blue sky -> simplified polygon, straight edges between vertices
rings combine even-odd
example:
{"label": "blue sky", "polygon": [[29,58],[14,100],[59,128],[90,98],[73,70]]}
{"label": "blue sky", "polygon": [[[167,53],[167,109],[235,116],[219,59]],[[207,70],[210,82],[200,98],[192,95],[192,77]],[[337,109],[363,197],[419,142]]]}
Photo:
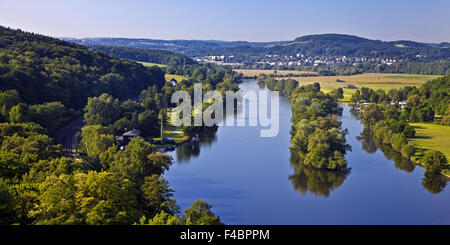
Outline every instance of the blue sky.
{"label": "blue sky", "polygon": [[450,41],[450,0],[314,0],[223,0],[110,0],[0,0],[0,25],[11,27],[58,37],[122,37],[168,39],[237,40],[260,41],[290,40],[303,35],[325,33],[336,33],[351,34],[379,40],[411,40],[427,42]]}

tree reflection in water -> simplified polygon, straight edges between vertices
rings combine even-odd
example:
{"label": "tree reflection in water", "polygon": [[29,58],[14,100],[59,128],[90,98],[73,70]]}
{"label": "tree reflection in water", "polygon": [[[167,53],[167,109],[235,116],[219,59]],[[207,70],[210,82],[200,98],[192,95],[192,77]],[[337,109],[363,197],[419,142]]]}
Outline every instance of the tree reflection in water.
{"label": "tree reflection in water", "polygon": [[[361,134],[357,139],[361,142],[363,149],[367,152],[371,154],[375,153],[377,149],[381,150],[386,158],[390,160],[393,160],[396,168],[404,171],[410,173],[414,171],[416,164],[412,162],[404,157],[399,153],[395,151],[388,145],[384,144],[379,140],[378,140],[372,135],[370,130],[365,128]],[[433,194],[437,194],[443,191],[447,185],[448,179],[440,174],[438,173],[433,173],[426,171],[422,180],[422,186],[428,191]]]}
{"label": "tree reflection in water", "polygon": [[190,133],[191,136],[189,141],[181,144],[176,148],[176,155],[177,159],[176,159],[178,163],[188,162],[191,158],[200,156],[199,155],[202,147],[209,146],[213,143],[217,141],[216,133],[219,127],[201,127]]}
{"label": "tree reflection in water", "polygon": [[404,157],[398,152],[396,152],[393,148],[388,145],[384,144],[379,140],[376,139],[371,132],[371,131],[366,128],[365,127],[360,136],[356,138],[361,142],[363,150],[370,154],[375,153],[379,148],[386,158],[390,160],[393,160],[396,168],[410,173],[414,171],[416,165],[408,159]]}
{"label": "tree reflection in water", "polygon": [[342,171],[334,171],[314,168],[304,165],[301,160],[299,160],[296,154],[291,154],[290,164],[294,169],[294,175],[289,176],[292,186],[303,195],[309,192],[314,194],[320,196],[328,197],[332,190],[337,188],[342,185],[350,172],[350,170]]}
{"label": "tree reflection in water", "polygon": [[424,177],[422,180],[422,186],[426,189],[431,193],[433,194],[437,194],[443,191],[447,184],[447,178],[442,175],[438,173],[425,172]]}

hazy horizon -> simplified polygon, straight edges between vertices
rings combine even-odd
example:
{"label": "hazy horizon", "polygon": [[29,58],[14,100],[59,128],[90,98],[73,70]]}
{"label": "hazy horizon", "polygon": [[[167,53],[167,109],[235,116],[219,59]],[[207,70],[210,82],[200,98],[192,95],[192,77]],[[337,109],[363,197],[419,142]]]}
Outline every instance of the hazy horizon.
{"label": "hazy horizon", "polygon": [[[164,39],[148,37],[135,37],[115,36],[117,37],[111,36],[93,36],[81,37],[59,36],[53,36],[51,37],[62,39],[76,39],[80,40],[85,39],[99,39],[106,38],[129,39],[144,39],[155,40],[176,41],[180,40],[185,41],[206,41],[229,42],[243,42],[258,43],[281,42],[292,41],[297,38],[305,36],[322,35],[334,34],[339,35],[346,35],[369,39],[372,40],[377,40],[386,42],[399,41],[410,41],[422,43],[434,43],[432,44],[446,43],[450,42],[446,40],[435,42],[423,42],[415,40],[402,39],[394,40],[390,40],[374,39],[361,36],[353,34],[343,33],[314,33],[312,34],[307,34],[296,37],[289,40],[276,40],[260,41],[238,40],[231,40],[209,39],[185,39],[181,38],[171,39]],[[26,29],[22,31],[27,31]]]}
{"label": "hazy horizon", "polygon": [[448,28],[450,24],[450,1],[444,0],[404,0],[390,1],[386,0],[370,1],[345,0],[341,1],[324,0],[318,1],[305,0],[297,1],[290,0],[278,1],[265,0],[229,1],[214,1],[199,0],[193,1],[171,0],[166,1],[158,0],[145,1],[141,0],[121,1],[89,1],[85,0],[71,1],[44,0],[40,1],[24,0],[0,0],[0,25],[54,37],[81,38],[98,38],[102,37],[174,40],[206,40],[264,42],[289,41],[301,36],[334,33],[352,35],[370,39],[387,41],[408,40],[419,42],[433,43],[450,42],[450,34]]}

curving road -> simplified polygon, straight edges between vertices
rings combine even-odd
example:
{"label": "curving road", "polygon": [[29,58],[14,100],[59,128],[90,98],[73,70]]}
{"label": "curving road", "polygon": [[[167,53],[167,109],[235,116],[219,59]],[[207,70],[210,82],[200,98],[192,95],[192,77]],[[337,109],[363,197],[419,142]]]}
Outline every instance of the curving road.
{"label": "curving road", "polygon": [[85,123],[84,123],[82,118],[80,118],[72,122],[60,130],[57,134],[55,138],[55,143],[57,144],[61,144],[63,148],[63,154],[69,157],[73,157],[73,153],[76,152],[76,147],[77,143],[76,140],[78,135],[81,131],[82,127],[84,127]]}

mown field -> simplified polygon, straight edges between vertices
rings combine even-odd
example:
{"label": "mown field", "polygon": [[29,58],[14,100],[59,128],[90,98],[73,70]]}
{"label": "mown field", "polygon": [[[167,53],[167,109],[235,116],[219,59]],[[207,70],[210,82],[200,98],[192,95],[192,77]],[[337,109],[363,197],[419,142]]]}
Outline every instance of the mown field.
{"label": "mown field", "polygon": [[[326,93],[336,88],[344,87],[350,84],[359,88],[363,87],[367,87],[375,90],[382,89],[386,91],[407,86],[415,86],[419,87],[427,81],[440,77],[437,75],[428,75],[406,74],[388,74],[366,73],[365,74],[361,74],[349,76],[328,76],[306,77],[293,77],[292,79],[298,80],[300,86],[311,84],[316,82],[320,83],[322,90]],[[343,101],[349,101],[352,95],[357,89],[344,89],[344,97]],[[344,82],[336,82],[338,78],[339,80],[346,81]]]}
{"label": "mown field", "polygon": [[[242,73],[244,76],[248,77],[252,77],[257,76],[260,74],[276,74],[274,70],[261,70],[241,69],[234,69],[235,72]],[[284,75],[295,74],[293,75],[312,74],[318,74],[315,72],[304,71],[290,70],[278,70],[278,74]]]}
{"label": "mown field", "polygon": [[415,127],[416,133],[416,137],[410,140],[412,142],[418,147],[427,150],[431,149],[440,151],[446,155],[447,159],[450,159],[450,126],[446,126],[428,123],[411,123],[412,126]]}
{"label": "mown field", "polygon": [[165,74],[165,77],[166,81],[170,81],[173,78],[175,78],[177,81],[178,82],[182,81],[185,77],[184,77],[181,75],[177,75]]}
{"label": "mown field", "polygon": [[137,61],[139,63],[144,65],[145,66],[154,66],[163,67],[167,67],[167,65],[154,63],[149,62],[145,62]]}
{"label": "mown field", "polygon": [[[327,93],[334,89],[341,87],[344,87],[351,84],[359,88],[363,87],[367,87],[375,90],[380,89],[387,91],[391,89],[399,88],[407,86],[420,86],[427,81],[440,77],[439,75],[429,75],[407,74],[389,74],[367,73],[349,76],[321,76],[299,77],[289,77],[298,81],[300,86],[311,84],[316,82],[320,83],[322,90]],[[265,74],[275,74],[273,70],[251,70],[235,69],[236,72],[241,72],[245,76],[256,76],[262,73]],[[343,101],[349,101],[352,95],[357,89],[344,89],[344,97]],[[290,73],[295,74],[300,74],[311,73],[313,72],[285,70],[279,70],[278,73],[285,75]],[[338,79],[346,82],[337,82]],[[279,79],[287,79],[283,77]]]}
{"label": "mown field", "polygon": [[[166,81],[170,81],[173,77],[174,78],[179,82],[184,79],[184,77],[180,75],[177,75],[165,74],[165,77]],[[154,63],[146,62],[142,62],[138,61],[138,63],[140,63],[144,65],[145,66],[154,66],[163,67],[167,67],[167,65]]]}

